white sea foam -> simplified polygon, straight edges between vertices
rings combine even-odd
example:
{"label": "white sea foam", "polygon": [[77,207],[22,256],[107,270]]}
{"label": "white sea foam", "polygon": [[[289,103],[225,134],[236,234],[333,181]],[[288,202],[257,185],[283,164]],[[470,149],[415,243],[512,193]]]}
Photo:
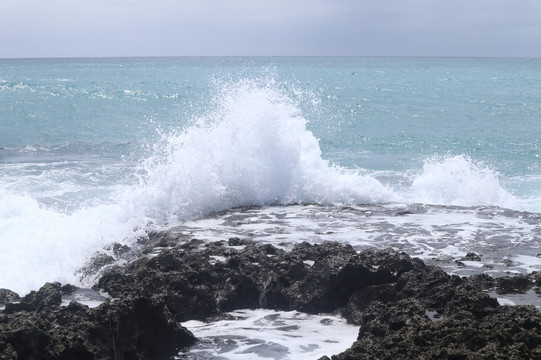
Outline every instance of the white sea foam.
{"label": "white sea foam", "polygon": [[68,283],[81,284],[76,272],[94,253],[113,241],[126,241],[135,237],[138,232],[133,230],[135,225],[121,216],[124,212],[116,205],[105,205],[79,210],[71,214],[62,213],[42,206],[35,200],[27,196],[13,195],[0,190],[0,287],[8,288],[22,294],[38,288],[48,281],[57,281]]}
{"label": "white sea foam", "polygon": [[[394,204],[390,205],[342,206],[297,206],[258,208],[233,210],[215,217],[187,222],[171,230],[186,236],[206,241],[218,241],[234,237],[244,238],[289,249],[299,242],[321,243],[325,241],[335,241],[352,245],[357,250],[369,248],[386,249],[392,248],[441,266],[450,273],[461,275],[484,273],[502,276],[512,271],[523,273],[541,270],[541,259],[537,257],[541,227],[538,215],[511,211],[495,207],[460,207]],[[470,261],[465,257],[469,251],[480,255],[482,261]]]}
{"label": "white sea foam", "polygon": [[306,127],[307,122],[294,102],[270,83],[261,84],[250,80],[243,80],[221,90],[217,109],[198,120],[197,124],[177,134],[168,134],[157,147],[159,151],[143,163],[143,176],[140,186],[130,191],[123,201],[142,216],[167,221],[198,217],[213,212],[240,206],[307,203],[329,204],[334,203],[368,203],[392,201],[396,196],[372,176],[363,176],[334,166],[322,158],[318,140]]}
{"label": "white sea foam", "polygon": [[518,200],[502,186],[497,172],[482,164],[478,163],[463,155],[440,158],[431,158],[426,160],[421,173],[414,176],[409,194],[405,197],[413,202],[444,205],[472,206],[487,205],[492,205],[510,208],[520,208]]}
{"label": "white sea foam", "polygon": [[186,352],[179,354],[178,359],[209,359],[213,358],[230,359],[263,359],[267,358],[282,359],[316,359],[325,355],[330,356],[346,350],[357,339],[358,327],[346,323],[345,319],[339,316],[331,314],[323,314],[311,315],[294,311],[283,312],[261,309],[252,310],[246,309],[229,313],[235,320],[223,320],[211,323],[205,323],[198,321],[190,321],[183,323],[200,341]]}

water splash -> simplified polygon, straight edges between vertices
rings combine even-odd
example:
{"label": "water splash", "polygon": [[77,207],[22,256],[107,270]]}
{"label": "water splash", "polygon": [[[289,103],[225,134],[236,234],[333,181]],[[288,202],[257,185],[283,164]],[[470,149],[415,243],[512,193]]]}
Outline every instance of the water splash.
{"label": "water splash", "polygon": [[124,198],[124,202],[142,216],[164,221],[202,217],[209,213],[240,206],[315,203],[319,204],[388,202],[394,200],[394,194],[373,177],[365,176],[334,166],[322,158],[318,140],[306,127],[307,122],[293,99],[289,97],[272,82],[261,83],[254,80],[241,80],[221,88],[216,109],[196,121],[194,125],[180,132],[164,135],[157,152],[142,164],[141,184]]}
{"label": "water splash", "polygon": [[492,205],[511,208],[520,208],[516,198],[502,186],[498,172],[463,155],[458,155],[441,158],[431,158],[424,161],[422,172],[413,178],[409,198],[415,202],[433,204],[467,206]]}

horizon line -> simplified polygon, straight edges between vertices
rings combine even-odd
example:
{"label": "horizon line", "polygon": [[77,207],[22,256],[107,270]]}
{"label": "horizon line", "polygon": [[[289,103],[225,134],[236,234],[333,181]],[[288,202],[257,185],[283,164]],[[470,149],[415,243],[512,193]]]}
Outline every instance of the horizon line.
{"label": "horizon line", "polygon": [[0,57],[0,60],[58,60],[81,59],[130,59],[173,58],[411,58],[456,59],[541,59],[541,56],[498,56],[476,55],[388,55],[122,55],[118,56],[110,55],[104,56],[53,56],[49,57],[41,56],[19,57]]}

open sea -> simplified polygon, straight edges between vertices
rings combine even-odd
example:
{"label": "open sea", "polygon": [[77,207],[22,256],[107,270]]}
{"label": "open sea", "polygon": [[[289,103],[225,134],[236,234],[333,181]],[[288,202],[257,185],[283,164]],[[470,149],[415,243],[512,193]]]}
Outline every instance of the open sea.
{"label": "open sea", "polygon": [[[89,288],[96,277],[80,271],[94,254],[111,252],[109,245],[115,242],[132,246],[150,230],[168,230],[207,241],[241,237],[288,248],[301,241],[316,243],[333,240],[350,243],[356,248],[393,248],[441,266],[450,273],[465,275],[483,272],[496,276],[541,270],[541,59],[322,57],[190,57],[172,58],[0,59],[0,286],[24,294],[52,280]],[[324,348],[330,341],[317,339],[310,324],[304,334],[310,340],[294,349],[289,337],[281,343],[266,326],[288,323],[327,324],[334,321],[341,328],[350,326],[331,313],[325,320],[294,312],[270,313],[246,309],[240,318],[251,323],[241,328],[262,326],[268,336],[255,345],[249,341],[218,338],[206,324],[191,323],[195,336],[208,336],[207,342],[180,358],[205,359],[214,357],[296,359],[330,355],[348,348],[357,335],[353,329],[342,349]],[[470,251],[480,255],[480,262],[461,259]]]}

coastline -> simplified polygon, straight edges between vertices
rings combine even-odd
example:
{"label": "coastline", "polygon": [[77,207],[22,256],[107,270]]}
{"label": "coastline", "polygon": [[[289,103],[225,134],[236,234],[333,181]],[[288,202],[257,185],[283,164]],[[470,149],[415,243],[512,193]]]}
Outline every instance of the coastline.
{"label": "coastline", "polygon": [[290,250],[237,238],[206,243],[195,239],[178,244],[173,234],[156,232],[150,235],[139,257],[122,266],[114,265],[103,273],[94,289],[107,292],[112,297],[96,307],[88,307],[74,300],[62,307],[62,300],[78,289],[73,286],[50,283],[18,300],[11,293],[1,298],[6,307],[0,313],[0,357],[8,359],[97,359],[109,357],[119,359],[169,359],[196,342],[196,337],[180,323],[190,320],[210,321],[227,317],[226,312],[240,309],[259,308],[302,311],[311,314],[330,312],[341,309],[348,322],[361,326],[357,341],[342,354],[326,354],[331,359],[381,359],[412,358],[457,359],[502,357],[512,359],[541,357],[541,313],[533,306],[503,306],[487,292],[509,293],[540,292],[541,277],[538,273],[493,279],[487,275],[475,275],[463,278],[445,273],[442,269],[393,250],[356,250],[350,245],[334,242],[325,242],[321,244],[298,243]]}

